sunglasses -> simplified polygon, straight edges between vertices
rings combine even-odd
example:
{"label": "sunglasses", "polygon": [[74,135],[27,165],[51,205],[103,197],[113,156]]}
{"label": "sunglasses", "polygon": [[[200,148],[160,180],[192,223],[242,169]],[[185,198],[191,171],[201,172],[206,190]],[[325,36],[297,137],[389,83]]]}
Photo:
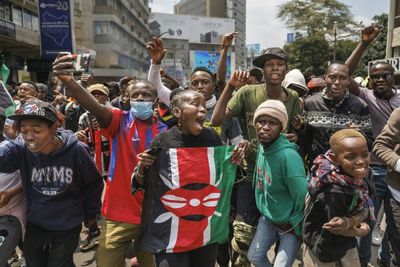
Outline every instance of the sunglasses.
{"label": "sunglasses", "polygon": [[384,80],[388,80],[392,78],[394,76],[390,73],[380,73],[376,74],[370,75],[370,77],[373,81],[377,81],[381,79],[382,77]]}

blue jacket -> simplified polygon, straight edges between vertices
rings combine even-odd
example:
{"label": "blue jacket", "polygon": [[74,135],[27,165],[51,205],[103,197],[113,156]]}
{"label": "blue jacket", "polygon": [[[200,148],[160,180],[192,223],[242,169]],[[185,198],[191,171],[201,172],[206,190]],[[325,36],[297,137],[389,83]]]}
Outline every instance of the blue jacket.
{"label": "blue jacket", "polygon": [[83,220],[87,220],[94,219],[100,213],[101,203],[101,196],[103,188],[103,181],[90,154],[87,146],[83,143],[78,141],[72,132],[62,131],[58,131],[57,134],[61,139],[64,145],[61,149],[50,155],[44,155],[40,153],[33,153],[28,150],[23,141],[5,141],[0,144],[0,172],[8,173],[20,170],[24,194],[27,201],[27,217],[28,221],[49,230],[61,231],[71,229],[81,224]]}

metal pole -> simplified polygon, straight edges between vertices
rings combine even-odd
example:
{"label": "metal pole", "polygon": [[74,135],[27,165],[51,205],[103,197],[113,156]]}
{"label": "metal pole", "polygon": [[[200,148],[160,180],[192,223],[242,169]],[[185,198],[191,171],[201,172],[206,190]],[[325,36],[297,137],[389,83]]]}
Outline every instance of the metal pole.
{"label": "metal pole", "polygon": [[337,32],[336,21],[334,24],[334,40],[333,55],[333,62],[336,62],[336,58],[337,42]]}

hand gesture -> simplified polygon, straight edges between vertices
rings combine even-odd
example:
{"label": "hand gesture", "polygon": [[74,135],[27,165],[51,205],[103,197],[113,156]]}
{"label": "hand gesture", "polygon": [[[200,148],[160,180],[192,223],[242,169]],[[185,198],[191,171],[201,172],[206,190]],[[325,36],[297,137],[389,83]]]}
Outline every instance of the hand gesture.
{"label": "hand gesture", "polygon": [[228,83],[230,87],[235,88],[239,88],[247,84],[249,77],[250,77],[250,73],[246,71],[236,70],[231,76],[229,81]]}
{"label": "hand gesture", "polygon": [[371,26],[364,28],[361,32],[362,42],[369,44],[370,43],[376,38],[380,31],[378,27],[374,25],[371,25]]}
{"label": "hand gesture", "polygon": [[222,41],[221,46],[222,49],[227,49],[230,45],[231,47],[234,38],[237,34],[237,32],[233,32],[225,34]]}
{"label": "hand gesture", "polygon": [[87,139],[86,133],[88,129],[88,128],[85,130],[80,130],[76,132],[75,131],[75,135],[79,141],[86,143],[87,143],[88,140]]}
{"label": "hand gesture", "polygon": [[[348,230],[349,225],[348,224],[348,219],[349,218],[344,219],[341,217],[333,217],[330,221],[324,224],[323,224],[322,228],[334,234],[339,234],[344,231],[347,230]],[[347,219],[347,221],[345,220]]]}
{"label": "hand gesture", "polygon": [[146,48],[152,60],[152,63],[156,65],[160,65],[163,58],[167,50],[168,49],[165,49],[161,38],[153,37],[153,40],[147,44]]}
{"label": "hand gesture", "polygon": [[239,142],[234,149],[232,155],[232,163],[236,165],[240,165],[246,156],[249,151],[251,147],[251,146],[250,142],[246,140],[243,140]]}
{"label": "hand gesture", "polygon": [[292,128],[296,130],[300,130],[303,126],[305,122],[305,121],[304,117],[300,115],[296,115],[296,116],[292,118],[291,123]]}
{"label": "hand gesture", "polygon": [[72,80],[73,78],[73,61],[75,57],[75,56],[70,53],[66,52],[60,52],[57,57],[55,61],[52,63],[53,69],[54,74],[64,83],[66,83]]}
{"label": "hand gesture", "polygon": [[137,158],[139,159],[139,162],[137,167],[139,168],[139,172],[143,172],[144,170],[145,169],[153,165],[157,157],[157,156],[151,154],[151,149],[148,149],[143,152],[139,154],[138,154]]}

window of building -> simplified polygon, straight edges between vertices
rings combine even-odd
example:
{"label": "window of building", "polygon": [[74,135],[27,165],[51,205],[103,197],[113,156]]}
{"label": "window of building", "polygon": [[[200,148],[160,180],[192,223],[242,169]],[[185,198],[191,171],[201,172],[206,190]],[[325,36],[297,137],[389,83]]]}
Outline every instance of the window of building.
{"label": "window of building", "polygon": [[39,27],[38,18],[36,15],[32,15],[32,30],[35,31],[39,31]]}
{"label": "window of building", "polygon": [[24,27],[32,30],[32,16],[30,12],[26,10],[23,10],[23,25]]}
{"label": "window of building", "polygon": [[2,19],[6,20],[11,21],[11,19],[10,4],[8,3],[0,3],[0,19]]}
{"label": "window of building", "polygon": [[16,24],[22,26],[22,8],[17,6],[13,6],[12,9],[12,21]]}
{"label": "window of building", "polygon": [[105,34],[109,34],[109,23],[105,21],[96,21],[94,24],[95,29],[95,33],[96,35]]}
{"label": "window of building", "polygon": [[99,6],[103,5],[107,5],[107,2],[109,1],[105,0],[96,0],[95,3],[95,5],[99,5]]}

